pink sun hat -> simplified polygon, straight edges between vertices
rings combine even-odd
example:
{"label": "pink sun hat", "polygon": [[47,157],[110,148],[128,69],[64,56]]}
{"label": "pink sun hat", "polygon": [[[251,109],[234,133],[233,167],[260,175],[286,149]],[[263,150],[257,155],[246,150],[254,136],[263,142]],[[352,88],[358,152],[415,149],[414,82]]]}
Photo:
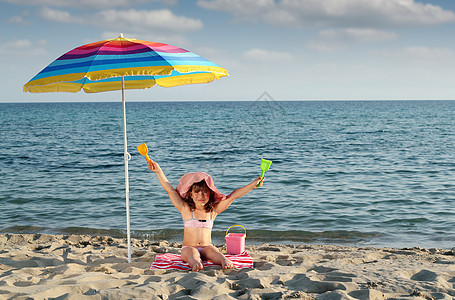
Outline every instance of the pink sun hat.
{"label": "pink sun hat", "polygon": [[210,190],[213,191],[214,195],[215,202],[219,202],[226,199],[226,195],[219,192],[217,188],[215,187],[214,182],[211,176],[203,172],[198,172],[194,173],[189,173],[182,176],[176,189],[177,192],[183,200],[185,198],[188,192],[194,183],[197,183],[201,181],[205,181]]}

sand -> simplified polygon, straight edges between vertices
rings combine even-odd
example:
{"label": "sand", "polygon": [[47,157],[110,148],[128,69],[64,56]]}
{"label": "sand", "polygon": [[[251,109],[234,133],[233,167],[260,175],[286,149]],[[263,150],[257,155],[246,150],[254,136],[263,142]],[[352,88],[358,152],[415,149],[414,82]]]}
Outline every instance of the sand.
{"label": "sand", "polygon": [[255,267],[251,269],[233,270],[223,270],[219,267],[207,268],[199,272],[167,270],[148,270],[156,254],[165,252],[180,253],[180,244],[163,241],[133,240],[133,256],[131,265],[127,261],[127,248],[125,240],[104,236],[28,234],[0,234],[0,299],[444,299],[455,300],[455,250],[412,248],[406,249],[349,247],[326,245],[275,245],[267,244],[255,246],[247,245],[246,249],[253,258]]}

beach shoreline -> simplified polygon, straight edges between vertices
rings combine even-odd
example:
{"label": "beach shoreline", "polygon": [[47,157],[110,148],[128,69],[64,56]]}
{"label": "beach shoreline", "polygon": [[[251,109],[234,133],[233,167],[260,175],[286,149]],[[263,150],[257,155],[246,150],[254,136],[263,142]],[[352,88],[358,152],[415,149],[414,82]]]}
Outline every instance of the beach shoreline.
{"label": "beach shoreline", "polygon": [[[0,234],[0,299],[160,299],[372,299],[455,299],[455,249],[395,248],[354,247],[328,245],[294,244],[290,245],[274,244],[246,245],[246,251],[253,257],[254,269],[224,270],[217,266],[207,268],[199,272],[149,269],[157,254],[162,253],[180,254],[180,244],[175,242],[132,239],[132,264],[127,263],[127,240],[108,236],[32,234],[6,234]],[[224,251],[224,245],[217,245]]]}

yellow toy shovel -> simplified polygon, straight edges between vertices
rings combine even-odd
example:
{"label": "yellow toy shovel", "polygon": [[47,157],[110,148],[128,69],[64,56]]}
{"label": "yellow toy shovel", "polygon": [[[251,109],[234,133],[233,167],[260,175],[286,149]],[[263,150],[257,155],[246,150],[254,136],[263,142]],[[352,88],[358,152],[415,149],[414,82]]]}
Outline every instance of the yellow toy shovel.
{"label": "yellow toy shovel", "polygon": [[[262,172],[261,173],[261,177],[264,177],[265,172],[268,170],[269,170],[270,166],[272,163],[272,161],[266,160],[262,158],[261,159],[261,163],[260,167]],[[260,181],[257,186],[259,187],[261,182],[263,181]]]}
{"label": "yellow toy shovel", "polygon": [[144,143],[138,146],[137,147],[138,150],[141,155],[145,156],[145,159],[146,157],[147,161],[150,161],[151,160],[148,155],[148,148],[146,144],[147,143]]}

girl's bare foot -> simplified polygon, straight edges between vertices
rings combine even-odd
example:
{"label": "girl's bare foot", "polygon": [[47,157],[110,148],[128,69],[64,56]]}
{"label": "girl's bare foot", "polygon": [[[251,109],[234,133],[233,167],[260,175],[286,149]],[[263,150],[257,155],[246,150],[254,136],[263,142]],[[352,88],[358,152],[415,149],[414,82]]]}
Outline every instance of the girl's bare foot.
{"label": "girl's bare foot", "polygon": [[234,267],[232,262],[223,255],[223,259],[221,260],[221,264],[223,268],[224,269],[230,269]]}
{"label": "girl's bare foot", "polygon": [[212,245],[209,245],[204,248],[201,253],[205,259],[211,260],[214,263],[222,266],[223,269],[227,269],[232,268],[234,267],[232,262],[225,257],[217,248]]}
{"label": "girl's bare foot", "polygon": [[181,257],[183,261],[187,262],[190,266],[192,270],[196,272],[204,268],[201,259],[201,257],[199,252],[196,248],[192,247],[186,247],[182,249],[181,253]]}
{"label": "girl's bare foot", "polygon": [[192,269],[192,271],[198,272],[199,270],[203,269],[203,265],[201,261],[191,260],[192,261],[188,261],[188,263]]}

